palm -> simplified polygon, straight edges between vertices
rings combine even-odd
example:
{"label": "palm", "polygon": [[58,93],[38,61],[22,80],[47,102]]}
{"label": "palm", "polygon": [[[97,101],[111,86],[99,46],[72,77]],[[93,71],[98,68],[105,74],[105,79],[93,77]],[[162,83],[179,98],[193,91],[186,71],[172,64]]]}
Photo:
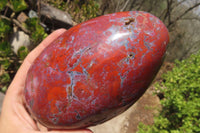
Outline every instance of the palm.
{"label": "palm", "polygon": [[[19,126],[24,128],[20,129],[19,130],[22,130],[18,132],[27,132],[32,130],[33,131],[37,131],[39,130],[35,123],[29,115],[25,109],[24,106],[22,98],[22,92],[19,92],[18,97],[14,96],[8,92],[8,93],[5,98],[4,105],[2,110],[1,119],[3,119],[2,124],[5,131],[9,133],[11,129],[9,128],[12,127],[16,132],[16,128],[17,130]],[[7,126],[8,125],[10,126]]]}

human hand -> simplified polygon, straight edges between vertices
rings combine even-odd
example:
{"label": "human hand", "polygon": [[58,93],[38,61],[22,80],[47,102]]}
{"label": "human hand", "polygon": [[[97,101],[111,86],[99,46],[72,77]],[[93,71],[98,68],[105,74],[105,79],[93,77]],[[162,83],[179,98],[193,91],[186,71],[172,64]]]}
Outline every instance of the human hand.
{"label": "human hand", "polygon": [[16,133],[14,132],[21,133],[92,133],[91,131],[86,129],[80,130],[54,130],[50,130],[44,127],[32,119],[25,107],[24,96],[23,90],[24,90],[26,76],[29,69],[31,65],[35,59],[43,50],[46,47],[54,40],[59,36],[66,31],[65,29],[61,29],[54,32],[50,35],[38,46],[31,52],[28,54],[23,63],[16,74],[14,78],[7,91],[3,104],[0,120],[0,133]]}

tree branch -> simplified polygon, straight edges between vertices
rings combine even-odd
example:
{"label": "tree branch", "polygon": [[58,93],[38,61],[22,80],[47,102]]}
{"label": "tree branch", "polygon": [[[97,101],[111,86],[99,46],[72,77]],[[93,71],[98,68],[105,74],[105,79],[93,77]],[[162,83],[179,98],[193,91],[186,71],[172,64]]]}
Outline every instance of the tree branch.
{"label": "tree branch", "polygon": [[137,9],[138,10],[140,10],[145,0],[142,0]]}
{"label": "tree branch", "polygon": [[30,31],[28,30],[20,24],[20,22],[15,19],[11,19],[3,15],[0,15],[0,18],[7,19],[5,20],[11,21],[22,30],[27,34],[29,34],[30,36]]}
{"label": "tree branch", "polygon": [[187,0],[183,0],[177,3],[173,6],[172,5],[172,10],[180,5],[186,1]]}
{"label": "tree branch", "polygon": [[120,11],[124,11],[124,10],[127,6],[130,1],[131,0],[126,0],[126,2]]}
{"label": "tree branch", "polygon": [[167,11],[164,18],[164,22],[168,17],[168,23],[172,22],[171,21],[171,10],[172,0],[167,0]]}
{"label": "tree branch", "polygon": [[173,21],[172,20],[169,24],[168,22],[167,28],[168,27],[175,23],[179,20],[190,11],[199,6],[200,4],[200,3],[198,3],[189,8],[179,16]]}

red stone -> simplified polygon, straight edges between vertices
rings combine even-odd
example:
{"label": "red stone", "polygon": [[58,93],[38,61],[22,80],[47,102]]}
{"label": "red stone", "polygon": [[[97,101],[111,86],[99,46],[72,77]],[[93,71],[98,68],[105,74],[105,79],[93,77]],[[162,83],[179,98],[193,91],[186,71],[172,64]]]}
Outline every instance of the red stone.
{"label": "red stone", "polygon": [[98,124],[110,119],[123,112],[139,99],[151,83],[159,69],[162,63],[163,59],[169,39],[168,31],[164,24],[157,18],[149,13],[130,11],[111,14],[95,18],[71,28],[59,37],[44,50],[36,59],[28,72],[25,90],[25,98],[29,109],[33,116],[41,123],[49,128],[66,129],[71,129],[82,128]]}

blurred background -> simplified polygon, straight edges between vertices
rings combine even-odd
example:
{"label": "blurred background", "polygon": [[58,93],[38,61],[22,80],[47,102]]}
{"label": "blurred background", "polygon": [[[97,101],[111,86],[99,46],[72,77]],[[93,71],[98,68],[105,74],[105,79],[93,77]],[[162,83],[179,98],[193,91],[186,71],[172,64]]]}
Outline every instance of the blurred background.
{"label": "blurred background", "polygon": [[57,29],[62,28],[68,29],[75,25],[88,20],[105,14],[123,11],[133,11],[137,10],[149,12],[161,19],[167,27],[170,33],[170,41],[165,60],[163,65],[154,81],[147,91],[139,101],[123,114],[103,124],[90,128],[96,133],[136,133],[134,132],[143,133],[200,133],[200,51],[200,0],[1,0],[0,3],[0,94],[1,104],[8,87],[14,76],[27,54],[52,32]]}

